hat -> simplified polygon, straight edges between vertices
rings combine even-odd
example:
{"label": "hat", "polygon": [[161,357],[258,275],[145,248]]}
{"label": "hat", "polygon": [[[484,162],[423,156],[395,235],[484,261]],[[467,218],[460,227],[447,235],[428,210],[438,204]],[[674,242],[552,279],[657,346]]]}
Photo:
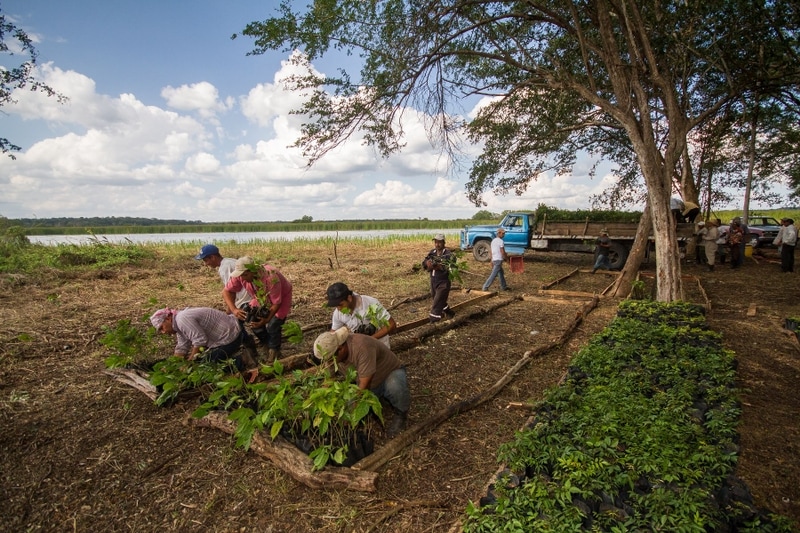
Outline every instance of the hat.
{"label": "hat", "polygon": [[330,307],[336,307],[352,293],[352,292],[347,285],[341,282],[337,282],[329,286],[326,293],[327,299],[327,305]]}
{"label": "hat", "polygon": [[318,358],[324,360],[325,358],[333,356],[339,347],[346,342],[350,334],[349,330],[345,325],[336,330],[325,332],[318,336],[314,343],[314,355]]}
{"label": "hat", "polygon": [[497,233],[504,232],[502,233],[506,233],[506,229],[502,227],[501,227],[497,229]]}
{"label": "hat", "polygon": [[435,235],[434,236],[432,240],[437,241],[445,241],[445,237],[444,234],[440,233]]}
{"label": "hat", "polygon": [[603,234],[608,235],[608,230],[605,228],[603,228],[600,230],[600,234]]}
{"label": "hat", "polygon": [[218,247],[212,244],[205,244],[201,249],[199,254],[195,256],[195,260],[201,260],[211,255],[220,255]]}
{"label": "hat", "polygon": [[165,320],[175,314],[175,310],[168,308],[164,308],[157,311],[150,317],[150,321],[153,326],[157,329],[159,329]]}
{"label": "hat", "polygon": [[243,256],[236,261],[234,270],[231,272],[230,277],[237,277],[241,276],[244,272],[248,271],[248,265],[253,265],[254,261],[251,257],[247,256]]}

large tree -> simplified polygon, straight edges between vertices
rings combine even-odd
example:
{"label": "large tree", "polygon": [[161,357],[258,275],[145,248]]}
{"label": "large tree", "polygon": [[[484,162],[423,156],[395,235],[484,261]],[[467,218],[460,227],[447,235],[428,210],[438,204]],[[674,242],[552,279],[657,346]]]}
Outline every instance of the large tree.
{"label": "large tree", "polygon": [[[66,101],[65,97],[46,84],[34,77],[38,54],[33,41],[25,31],[18,27],[0,11],[0,55],[4,64],[0,66],[0,107],[15,103],[13,92],[18,89],[42,92],[49,96],[56,96],[60,102]],[[0,137],[0,151],[13,159],[13,152],[22,149],[4,137]]]}
{"label": "large tree", "polygon": [[[686,147],[688,133],[755,82],[747,75],[760,43],[785,40],[796,46],[796,27],[781,27],[785,20],[797,21],[796,7],[787,0],[756,2],[729,0],[686,0],[647,2],[627,0],[539,0],[505,1],[463,0],[317,0],[297,12],[288,0],[280,6],[278,16],[249,24],[242,33],[255,38],[254,54],[272,50],[302,50],[310,61],[332,51],[360,54],[363,64],[358,80],[343,72],[337,77],[308,76],[295,78],[296,87],[313,93],[302,110],[309,118],[299,142],[312,162],[357,132],[386,155],[401,148],[402,130],[397,116],[407,107],[419,107],[432,117],[429,133],[446,148],[452,148],[453,133],[463,126],[451,112],[456,99],[474,94],[493,98],[465,128],[471,140],[482,143],[483,151],[472,166],[466,194],[478,206],[485,191],[524,191],[541,172],[569,172],[581,150],[605,157],[629,159],[632,153],[645,184],[648,207],[645,223],[651,220],[656,242],[657,299],[667,301],[682,298],[678,244],[668,204]],[[649,228],[644,228],[628,264],[638,267]],[[785,51],[778,45],[767,47],[768,61],[784,61]]]}

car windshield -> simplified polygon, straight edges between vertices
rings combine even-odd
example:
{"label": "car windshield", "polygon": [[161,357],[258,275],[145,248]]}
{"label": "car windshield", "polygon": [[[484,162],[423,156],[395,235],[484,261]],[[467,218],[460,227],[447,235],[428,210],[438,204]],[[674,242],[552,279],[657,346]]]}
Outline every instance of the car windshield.
{"label": "car windshield", "polygon": [[771,217],[754,216],[749,218],[749,225],[762,226],[778,226],[781,224],[777,220]]}

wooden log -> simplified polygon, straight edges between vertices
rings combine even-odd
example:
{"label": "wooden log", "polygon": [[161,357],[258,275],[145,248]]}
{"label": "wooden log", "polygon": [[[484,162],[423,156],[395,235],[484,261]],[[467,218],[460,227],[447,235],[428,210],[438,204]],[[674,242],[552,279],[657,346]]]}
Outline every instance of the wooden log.
{"label": "wooden log", "polygon": [[[312,489],[341,489],[375,493],[378,474],[374,472],[359,471],[344,467],[338,467],[326,466],[322,471],[313,471],[313,461],[296,447],[285,439],[279,436],[274,441],[256,432],[252,438],[250,448],[257,454],[267,459],[300,483]],[[202,418],[198,419],[192,418],[188,419],[190,424],[199,427],[212,427],[232,435],[236,432],[236,423],[228,419],[226,413],[212,412]]]}
{"label": "wooden log", "polygon": [[522,300],[526,302],[537,302],[551,304],[562,304],[575,305],[576,301],[575,299],[566,299],[558,298],[555,296],[546,297],[548,296],[535,296],[523,295]]}
{"label": "wooden log", "polygon": [[472,398],[447,406],[428,418],[408,428],[401,434],[378,450],[358,462],[351,467],[356,470],[377,470],[404,448],[417,439],[420,435],[433,429],[452,416],[473,409],[491,399],[511,381],[519,370],[529,363],[532,359],[546,353],[552,349],[565,343],[588,313],[598,305],[599,297],[595,295],[591,301],[581,306],[571,323],[557,340],[549,344],[524,353],[521,359],[506,372],[493,386]]}
{"label": "wooden log", "polygon": [[540,287],[542,289],[548,289],[548,288],[558,284],[563,281],[576,274],[581,269],[576,268],[564,276],[563,276],[551,282]]}
{"label": "wooden log", "polygon": [[[452,308],[455,312],[465,307],[471,306],[479,302],[497,295],[497,292],[471,291],[474,292],[480,292],[479,296],[453,306]],[[394,335],[429,324],[429,317],[423,318],[400,325],[391,333]]]}
{"label": "wooden log", "polygon": [[138,370],[122,368],[105,369],[103,372],[118,381],[144,393],[149,398],[154,401],[159,395],[155,386],[150,383],[149,378],[145,372]]}
{"label": "wooden log", "polygon": [[570,297],[593,298],[597,295],[595,293],[572,291],[555,290],[547,289],[542,289],[538,291],[538,295],[550,295]]}

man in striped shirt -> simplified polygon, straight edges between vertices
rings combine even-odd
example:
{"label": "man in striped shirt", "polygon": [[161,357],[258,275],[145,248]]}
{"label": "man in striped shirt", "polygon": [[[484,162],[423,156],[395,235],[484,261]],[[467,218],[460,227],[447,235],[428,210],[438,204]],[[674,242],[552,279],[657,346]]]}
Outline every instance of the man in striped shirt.
{"label": "man in striped shirt", "polygon": [[197,359],[210,362],[218,362],[232,359],[237,369],[244,373],[249,382],[253,382],[258,373],[258,368],[255,359],[255,343],[240,325],[236,317],[215,309],[199,307],[195,308],[190,307],[182,310],[166,308],[156,311],[150,318],[152,325],[162,334],[176,335],[177,340],[173,355],[191,360]]}

